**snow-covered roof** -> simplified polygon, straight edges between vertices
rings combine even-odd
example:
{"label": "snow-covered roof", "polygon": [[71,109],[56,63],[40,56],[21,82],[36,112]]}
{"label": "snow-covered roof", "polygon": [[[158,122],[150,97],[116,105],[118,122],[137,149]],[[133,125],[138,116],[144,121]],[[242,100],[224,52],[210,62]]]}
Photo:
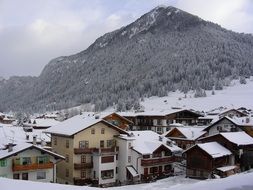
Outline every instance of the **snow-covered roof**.
{"label": "snow-covered roof", "polygon": [[[134,136],[135,140],[133,142],[133,149],[142,154],[151,154],[158,148],[162,145],[163,145],[167,148],[173,152],[183,151],[182,150],[182,149],[172,143],[171,140],[168,139],[164,137],[162,137],[158,134],[152,131],[146,130],[148,131],[131,131],[130,133]],[[171,141],[170,145],[167,145],[167,141]],[[162,139],[160,142],[159,138]],[[131,138],[130,136],[129,138]]]}
{"label": "snow-covered roof", "polygon": [[129,172],[130,172],[133,177],[135,177],[139,175],[137,171],[132,167],[134,166],[128,166],[126,167]]}
{"label": "snow-covered roof", "polygon": [[[186,138],[188,140],[195,140],[206,133],[206,131],[203,131],[203,128],[197,127],[199,128],[195,127],[177,127],[176,129],[182,133]],[[165,136],[171,132],[172,130],[176,130],[174,129],[176,128],[169,130],[171,131],[166,132]]]}
{"label": "snow-covered roof", "polygon": [[[28,123],[29,122],[24,123],[24,126],[28,126],[43,127],[51,127],[58,124],[59,123],[61,122],[55,120],[55,119],[42,118],[40,119],[33,119],[29,120],[32,122]],[[34,122],[35,120],[35,124]]]}
{"label": "snow-covered roof", "polygon": [[229,141],[238,145],[238,146],[241,145],[253,145],[253,138],[243,131],[241,132],[232,132],[220,133],[220,135],[221,135]]}
{"label": "snow-covered roof", "polygon": [[226,166],[217,168],[215,169],[223,172],[224,172],[232,170],[236,168],[238,168],[238,166],[234,165],[232,166]]}
{"label": "snow-covered roof", "polygon": [[[38,130],[40,129],[33,130],[30,132],[28,132],[24,131],[22,127],[6,126],[0,126],[0,147],[2,143],[3,144],[6,144],[10,142],[15,142],[13,143],[22,142],[32,142],[33,140],[33,136],[37,136],[37,142],[41,142],[43,140],[46,142],[50,142],[51,140],[50,135],[43,133],[43,130]],[[27,136],[28,134],[28,138],[27,140]]]}
{"label": "snow-covered roof", "polygon": [[110,123],[102,119],[104,118],[100,116],[98,118],[97,115],[92,114],[92,115],[83,114],[81,115],[77,115],[58,124],[45,130],[44,132],[47,133],[59,134],[64,135],[70,136],[87,128],[91,126],[97,124],[95,123],[103,122],[107,124],[124,133],[126,133],[126,132]]}
{"label": "snow-covered roof", "polygon": [[235,117],[231,118],[226,116],[227,119],[239,126],[253,126],[253,118],[251,117]]}
{"label": "snow-covered roof", "polygon": [[42,148],[38,146],[28,143],[17,143],[14,147],[13,145],[12,151],[8,151],[8,149],[2,150],[0,150],[0,159],[2,159],[13,155],[18,153],[19,152],[23,151],[29,148],[33,148],[31,147],[38,149],[42,151],[50,154],[59,158],[65,159],[64,158],[64,157],[60,155],[50,151]]}
{"label": "snow-covered roof", "polygon": [[225,156],[233,154],[231,152],[231,151],[219,144],[220,143],[214,142],[207,142],[209,143],[198,144],[192,147],[192,148],[196,146],[197,146],[203,150],[207,153],[213,158],[216,158]]}
{"label": "snow-covered roof", "polygon": [[139,116],[164,116],[175,113],[183,111],[188,111],[199,115],[201,115],[191,110],[185,109],[167,109],[165,110],[156,110],[140,112],[118,112],[119,115],[124,116],[130,116],[134,117]]}

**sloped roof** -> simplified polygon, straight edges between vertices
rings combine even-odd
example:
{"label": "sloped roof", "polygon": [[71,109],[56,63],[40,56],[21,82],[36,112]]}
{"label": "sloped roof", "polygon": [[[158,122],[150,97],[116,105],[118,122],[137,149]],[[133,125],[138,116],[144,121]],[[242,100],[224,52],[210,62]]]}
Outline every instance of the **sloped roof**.
{"label": "sloped roof", "polygon": [[220,135],[221,135],[229,141],[233,143],[239,145],[237,146],[242,145],[253,145],[253,138],[243,131],[241,132],[232,132],[220,133]]}
{"label": "sloped roof", "polygon": [[152,131],[148,131],[148,130],[146,131],[132,131],[130,132],[134,135],[135,139],[133,142],[133,149],[140,153],[144,155],[147,154],[151,154],[157,149],[161,146],[164,146],[172,152],[175,152],[182,151],[182,149],[175,145],[171,143],[171,144],[169,147],[166,143],[168,142],[166,141],[172,141],[164,137],[161,137],[162,141],[159,140],[160,136],[159,138],[160,135]]}
{"label": "sloped roof", "polygon": [[204,151],[213,158],[216,158],[225,156],[233,154],[231,152],[231,151],[219,144],[220,143],[214,142],[209,142],[207,143],[197,144],[190,148],[185,151],[186,152],[187,152],[192,149],[196,147],[196,146],[203,150]]}
{"label": "sloped roof", "polygon": [[119,131],[121,133],[128,134],[127,132],[112,124],[104,120],[101,117],[97,118],[95,114],[90,115],[82,114],[83,115],[78,115],[64,121],[54,126],[49,128],[44,131],[45,133],[58,134],[62,135],[71,136],[94,125],[101,122],[114,129]]}
{"label": "sloped roof", "polygon": [[[198,138],[206,133],[206,131],[203,131],[203,128],[191,127],[177,127],[175,128],[174,128],[167,132],[165,135],[166,136],[171,132],[174,130],[178,130],[185,138],[185,139],[190,140],[194,140],[198,139]],[[175,137],[170,137],[173,138]],[[175,138],[177,138],[176,136]]]}
{"label": "sloped roof", "polygon": [[30,148],[34,148],[43,152],[50,154],[50,155],[58,158],[59,159],[64,159],[64,157],[51,151],[47,150],[35,145],[28,143],[19,143],[14,146],[13,147],[12,151],[9,152],[8,149],[4,150],[0,150],[0,159],[4,159],[13,155],[18,154],[18,153],[26,150]]}

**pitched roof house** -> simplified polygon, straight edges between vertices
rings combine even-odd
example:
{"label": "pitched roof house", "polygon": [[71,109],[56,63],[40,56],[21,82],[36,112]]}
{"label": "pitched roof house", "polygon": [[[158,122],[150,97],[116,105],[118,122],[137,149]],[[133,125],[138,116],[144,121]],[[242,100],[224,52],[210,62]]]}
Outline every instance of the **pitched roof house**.
{"label": "pitched roof house", "polygon": [[221,167],[234,165],[234,160],[232,152],[218,143],[216,142],[207,142],[209,143],[198,144],[186,150],[184,153],[186,156],[186,175],[187,177],[198,178],[203,179],[210,178],[213,173],[216,169]]}

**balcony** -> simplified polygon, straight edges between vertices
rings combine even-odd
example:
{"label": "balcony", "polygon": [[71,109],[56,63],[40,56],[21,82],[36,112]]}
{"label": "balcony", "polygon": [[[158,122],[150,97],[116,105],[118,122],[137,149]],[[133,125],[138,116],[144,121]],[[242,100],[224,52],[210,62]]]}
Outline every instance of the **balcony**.
{"label": "balcony", "polygon": [[74,151],[75,154],[92,154],[96,148],[75,148]]}
{"label": "balcony", "polygon": [[115,154],[119,149],[119,147],[113,147],[109,148],[75,148],[74,151],[75,154],[90,154],[94,153],[101,154],[113,154],[111,153]]}
{"label": "balcony", "polygon": [[93,162],[89,163],[74,163],[74,169],[78,170],[82,169],[93,168]]}
{"label": "balcony", "polygon": [[22,165],[16,164],[13,163],[13,167],[12,168],[13,172],[18,171],[25,171],[32,170],[45,169],[49,169],[54,167],[54,164],[51,162],[47,162],[49,163],[35,163],[26,165]]}
{"label": "balcony", "polygon": [[166,157],[162,158],[158,158],[144,159],[141,160],[141,166],[148,166],[159,165],[164,164],[171,163],[175,161],[175,158],[173,157]]}

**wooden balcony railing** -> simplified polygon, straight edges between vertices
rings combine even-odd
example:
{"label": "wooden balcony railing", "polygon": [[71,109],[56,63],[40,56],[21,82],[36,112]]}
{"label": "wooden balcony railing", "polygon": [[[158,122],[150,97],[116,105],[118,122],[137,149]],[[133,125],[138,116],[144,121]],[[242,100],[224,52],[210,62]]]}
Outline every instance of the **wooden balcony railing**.
{"label": "wooden balcony railing", "polygon": [[120,149],[117,147],[112,147],[110,148],[75,148],[74,151],[75,154],[85,154],[100,153],[104,154],[109,153],[114,153]]}
{"label": "wooden balcony railing", "polygon": [[92,154],[96,148],[75,148],[74,151],[75,154]]}
{"label": "wooden balcony railing", "polygon": [[141,166],[148,166],[159,165],[169,163],[171,163],[175,161],[175,158],[173,157],[167,157],[163,158],[158,158],[142,159],[141,162]]}
{"label": "wooden balcony railing", "polygon": [[33,170],[42,169],[46,169],[53,168],[54,164],[51,162],[47,163],[36,163],[25,165],[18,165],[13,163],[13,165],[12,169],[14,172],[17,171],[22,171]]}
{"label": "wooden balcony railing", "polygon": [[89,163],[74,163],[74,169],[78,170],[82,169],[93,168],[93,162]]}

